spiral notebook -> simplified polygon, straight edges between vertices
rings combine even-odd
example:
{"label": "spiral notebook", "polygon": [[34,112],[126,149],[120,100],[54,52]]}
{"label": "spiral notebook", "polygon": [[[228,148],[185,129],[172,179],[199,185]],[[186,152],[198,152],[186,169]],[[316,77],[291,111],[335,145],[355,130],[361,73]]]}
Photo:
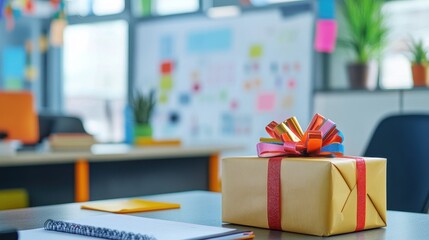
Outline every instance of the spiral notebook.
{"label": "spiral notebook", "polygon": [[187,223],[139,217],[127,215],[107,214],[71,221],[63,221],[47,220],[43,228],[29,230],[19,231],[19,240],[32,240],[37,239],[50,240],[59,239],[64,240],[95,239],[115,239],[119,240],[126,239],[145,240],[198,239],[252,239],[253,235],[251,232],[239,231],[229,228],[207,226]]}

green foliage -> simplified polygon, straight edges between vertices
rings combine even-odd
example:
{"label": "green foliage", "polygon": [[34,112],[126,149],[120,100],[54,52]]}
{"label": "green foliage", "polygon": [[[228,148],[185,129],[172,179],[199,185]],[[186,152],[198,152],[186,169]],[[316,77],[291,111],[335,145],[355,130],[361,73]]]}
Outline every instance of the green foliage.
{"label": "green foliage", "polygon": [[356,62],[361,63],[365,63],[374,58],[385,45],[388,29],[385,24],[385,17],[381,11],[383,0],[344,0],[344,4],[342,6],[342,11],[345,17],[349,37],[346,39],[341,39],[340,41],[343,45],[352,49],[356,56]]}
{"label": "green foliage", "polygon": [[142,92],[138,91],[136,91],[132,101],[132,106],[134,114],[135,122],[138,124],[149,124],[152,113],[156,103],[155,96],[155,90],[151,90],[148,96],[145,96]]}
{"label": "green foliage", "polygon": [[412,41],[410,45],[409,44],[410,51],[412,55],[412,59],[411,60],[413,64],[427,64],[428,60],[427,55],[428,57],[428,50],[426,49],[422,40],[417,41],[413,40]]}

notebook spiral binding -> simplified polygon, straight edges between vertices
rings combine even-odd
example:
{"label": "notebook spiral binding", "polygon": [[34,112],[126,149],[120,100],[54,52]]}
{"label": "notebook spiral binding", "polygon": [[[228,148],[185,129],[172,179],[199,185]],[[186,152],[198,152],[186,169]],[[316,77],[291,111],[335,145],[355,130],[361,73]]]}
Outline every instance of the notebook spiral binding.
{"label": "notebook spiral binding", "polygon": [[62,221],[58,221],[49,219],[44,223],[44,228],[45,230],[61,232],[81,235],[112,240],[156,240],[156,238],[152,236],[143,234],[137,234],[129,232],[115,230],[107,228],[95,227],[91,226],[72,223]]}

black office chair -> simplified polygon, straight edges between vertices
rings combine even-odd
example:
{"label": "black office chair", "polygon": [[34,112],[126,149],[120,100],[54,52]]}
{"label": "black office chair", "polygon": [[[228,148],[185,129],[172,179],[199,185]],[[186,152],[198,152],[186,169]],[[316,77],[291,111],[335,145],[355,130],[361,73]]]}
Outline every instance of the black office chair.
{"label": "black office chair", "polygon": [[87,133],[80,118],[72,116],[59,115],[45,114],[38,114],[39,122],[39,137],[40,135],[39,143],[41,142],[50,135],[54,133]]}
{"label": "black office chair", "polygon": [[387,158],[387,209],[393,210],[424,213],[428,213],[429,187],[429,115],[415,115],[397,115],[387,117],[380,122],[373,135],[365,152],[365,156],[379,157],[383,157]]}

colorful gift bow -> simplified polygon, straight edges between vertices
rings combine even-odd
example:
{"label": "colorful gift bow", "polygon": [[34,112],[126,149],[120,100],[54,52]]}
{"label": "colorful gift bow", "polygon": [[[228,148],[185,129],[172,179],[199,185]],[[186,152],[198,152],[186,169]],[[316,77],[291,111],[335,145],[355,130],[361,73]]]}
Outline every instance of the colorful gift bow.
{"label": "colorful gift bow", "polygon": [[338,156],[342,156],[344,152],[344,148],[342,144],[343,140],[343,135],[336,127],[335,123],[319,114],[315,114],[306,131],[304,133],[295,117],[292,117],[283,122],[279,123],[273,121],[266,126],[266,130],[272,138],[260,138],[261,142],[257,144],[257,151],[259,157],[294,156],[326,156],[331,155]]}

